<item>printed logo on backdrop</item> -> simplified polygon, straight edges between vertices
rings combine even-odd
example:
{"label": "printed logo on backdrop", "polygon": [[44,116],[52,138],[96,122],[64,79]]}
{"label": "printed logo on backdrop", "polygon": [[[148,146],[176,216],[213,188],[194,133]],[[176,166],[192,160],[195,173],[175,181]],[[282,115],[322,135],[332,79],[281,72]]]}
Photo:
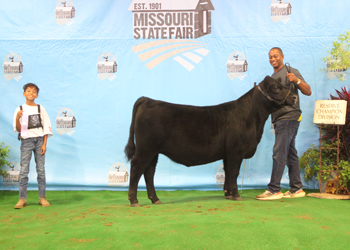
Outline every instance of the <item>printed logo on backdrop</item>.
{"label": "printed logo on backdrop", "polygon": [[6,56],[3,64],[4,72],[4,76],[8,81],[12,79],[14,79],[17,81],[18,81],[23,77],[20,75],[23,71],[23,64],[20,57],[16,54],[15,53],[11,53],[7,55]]}
{"label": "printed logo on backdrop", "polygon": [[271,18],[274,23],[281,21],[286,24],[290,19],[289,15],[291,15],[291,11],[292,7],[290,3],[290,0],[272,0],[272,2],[270,6],[271,12]]}
{"label": "printed logo on backdrop", "polygon": [[65,134],[66,133],[70,136],[76,131],[73,129],[76,125],[76,119],[72,110],[68,108],[62,108],[58,113],[56,119],[56,131],[61,135]]}
{"label": "printed logo on backdrop", "polygon": [[128,175],[127,167],[122,163],[121,163],[117,162],[119,163],[114,163],[110,168],[110,170],[108,174],[108,186],[126,186],[128,182],[129,178],[129,173]]}
{"label": "printed logo on backdrop", "polygon": [[[342,75],[344,78],[345,81],[346,79],[345,77],[347,74],[343,72],[347,71],[347,67],[339,68],[333,68],[331,64],[342,61],[339,59],[335,59],[333,60],[329,60],[326,64],[327,69],[326,70],[328,78],[331,79],[331,80],[339,75]],[[328,57],[330,57],[329,55]]]}
{"label": "printed logo on backdrop", "polygon": [[114,54],[108,53],[107,52],[100,55],[98,60],[97,67],[98,76],[101,80],[102,81],[108,78],[111,82],[112,81],[114,80],[116,76],[115,74],[117,71],[117,65],[115,57],[112,55]]}
{"label": "printed logo on backdrop", "polygon": [[216,176],[216,186],[219,186],[217,187],[222,188],[224,184],[225,180],[225,173],[223,168],[223,164],[222,164],[218,167],[217,172],[215,178]]}
{"label": "printed logo on backdrop", "polygon": [[230,56],[229,56],[226,64],[227,68],[227,76],[232,80],[235,78],[240,78],[238,79],[243,80],[247,75],[243,72],[247,72],[247,68],[248,64],[245,56],[242,52],[238,51],[231,53]]}
{"label": "printed logo on backdrop", "polygon": [[154,0],[133,0],[128,10],[131,10],[133,14],[133,35],[134,39],[150,40],[151,39],[159,39],[154,41],[148,42],[132,47],[132,49],[146,66],[150,70],[164,61],[171,58],[189,71],[192,71],[197,64],[210,52],[205,47],[209,45],[199,41],[191,40],[207,35],[211,33],[211,12],[214,8],[210,0],[177,0],[179,1],[167,0],[158,1]]}
{"label": "printed logo on backdrop", "polygon": [[56,19],[56,23],[60,26],[64,24],[68,25],[69,27],[74,22],[73,18],[75,17],[75,10],[73,2],[70,0],[64,0],[66,1],[59,0],[56,5],[55,12]]}
{"label": "printed logo on backdrop", "polygon": [[3,175],[3,185],[7,186],[8,187],[14,186],[17,187],[19,186],[20,174],[20,164],[16,162],[12,161],[10,165],[11,166],[4,169],[6,170],[8,175],[5,178]]}

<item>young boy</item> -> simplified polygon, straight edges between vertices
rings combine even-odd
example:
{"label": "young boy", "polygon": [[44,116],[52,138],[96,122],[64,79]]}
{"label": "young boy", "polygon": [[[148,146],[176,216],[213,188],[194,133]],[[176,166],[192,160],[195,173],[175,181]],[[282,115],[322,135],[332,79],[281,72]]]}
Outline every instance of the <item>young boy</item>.
{"label": "young boy", "polygon": [[39,193],[39,204],[46,208],[51,205],[46,199],[45,159],[45,157],[47,138],[53,135],[52,132],[50,119],[45,109],[42,105],[37,105],[34,101],[38,96],[39,90],[38,86],[32,83],[29,83],[23,86],[24,91],[23,95],[26,99],[26,103],[15,110],[13,121],[14,132],[20,133],[19,137],[21,141],[20,180],[19,185],[19,200],[15,207],[17,209],[23,208],[27,203],[27,192],[28,182],[29,166],[32,155],[32,151],[34,154],[36,165],[37,177]]}

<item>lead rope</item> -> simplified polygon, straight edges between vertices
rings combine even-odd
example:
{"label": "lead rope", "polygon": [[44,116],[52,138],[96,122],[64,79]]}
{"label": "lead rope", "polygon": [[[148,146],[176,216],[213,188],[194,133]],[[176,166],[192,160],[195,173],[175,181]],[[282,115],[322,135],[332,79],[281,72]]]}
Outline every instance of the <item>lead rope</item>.
{"label": "lead rope", "polygon": [[241,194],[243,194],[243,186],[244,176],[246,163],[246,159],[244,159],[244,166],[242,180],[241,190]]}

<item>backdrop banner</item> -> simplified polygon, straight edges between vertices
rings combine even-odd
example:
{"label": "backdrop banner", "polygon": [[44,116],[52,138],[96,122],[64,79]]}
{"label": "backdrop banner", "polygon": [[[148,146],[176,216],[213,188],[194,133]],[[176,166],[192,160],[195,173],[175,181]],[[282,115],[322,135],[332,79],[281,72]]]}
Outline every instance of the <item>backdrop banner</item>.
{"label": "backdrop banner", "polygon": [[[312,144],[318,144],[318,129],[313,122],[314,105],[316,100],[328,99],[338,89],[348,84],[348,80],[342,82],[335,77],[337,72],[320,71],[328,66],[320,59],[327,56],[333,41],[350,27],[350,1],[340,0],[272,0],[252,0],[248,1],[228,0],[103,0],[96,1],[76,0],[2,0],[0,7],[0,56],[3,60],[3,73],[0,77],[0,140],[11,147],[11,164],[7,171],[14,171],[11,178],[0,178],[0,190],[17,190],[20,165],[20,144],[12,125],[15,108],[24,104],[23,85],[30,82],[37,84],[40,90],[36,103],[44,106],[50,117],[54,137],[48,138],[46,158],[46,177],[48,190],[108,189],[113,190],[127,190],[129,184],[130,164],[123,153],[129,134],[133,104],[141,96],[178,104],[206,106],[236,100],[273,72],[268,56],[269,49],[276,46],[283,50],[285,62],[298,69],[313,91],[311,96],[299,95],[303,116],[296,141],[299,157]],[[221,161],[190,168],[175,163],[161,155],[156,168],[155,185],[157,189],[194,189],[207,190],[222,189],[224,174]],[[267,188],[272,170],[272,149],[275,142],[270,117],[266,123],[261,141],[253,158],[245,160],[244,188]],[[35,163],[33,158],[30,169],[30,189],[37,189]],[[287,167],[281,183],[283,188],[288,188],[289,181]],[[318,188],[318,182],[303,183],[306,188]],[[243,162],[237,184],[242,182]],[[143,177],[140,182],[141,189],[146,187]]]}

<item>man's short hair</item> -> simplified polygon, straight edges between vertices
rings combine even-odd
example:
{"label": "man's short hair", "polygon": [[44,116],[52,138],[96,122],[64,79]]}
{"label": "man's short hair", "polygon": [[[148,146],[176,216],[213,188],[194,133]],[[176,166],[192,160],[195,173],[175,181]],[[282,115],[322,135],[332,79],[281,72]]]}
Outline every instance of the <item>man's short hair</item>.
{"label": "man's short hair", "polygon": [[37,92],[38,95],[39,91],[39,88],[36,84],[32,83],[28,83],[23,86],[24,92],[25,92],[28,87],[32,87],[36,88]]}
{"label": "man's short hair", "polygon": [[274,48],[271,48],[269,52],[272,52],[270,51],[275,49],[278,50],[281,54],[282,56],[283,54],[283,52],[281,48],[277,47],[272,47]]}

